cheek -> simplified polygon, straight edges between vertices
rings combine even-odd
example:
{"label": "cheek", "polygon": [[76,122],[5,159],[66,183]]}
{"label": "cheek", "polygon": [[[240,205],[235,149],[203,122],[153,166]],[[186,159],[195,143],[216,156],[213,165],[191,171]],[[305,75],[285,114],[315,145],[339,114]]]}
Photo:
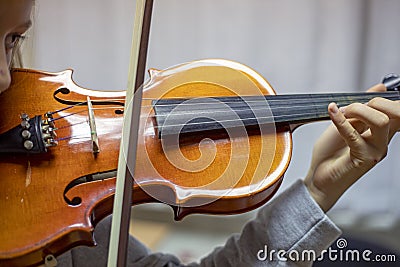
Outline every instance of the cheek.
{"label": "cheek", "polygon": [[12,52],[7,52],[5,57],[7,66],[10,67],[12,58]]}
{"label": "cheek", "polygon": [[1,48],[0,51],[0,92],[2,92],[6,90],[9,86],[11,81],[9,69],[10,59],[11,61],[11,53],[3,48]]}
{"label": "cheek", "polygon": [[7,89],[10,85],[11,79],[10,74],[7,68],[6,70],[0,69],[0,93],[1,93]]}

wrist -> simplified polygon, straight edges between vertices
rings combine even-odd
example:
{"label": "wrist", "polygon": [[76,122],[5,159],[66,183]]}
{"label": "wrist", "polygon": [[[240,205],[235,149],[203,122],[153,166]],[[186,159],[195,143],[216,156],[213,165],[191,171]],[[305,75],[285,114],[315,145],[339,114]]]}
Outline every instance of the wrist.
{"label": "wrist", "polygon": [[319,206],[325,213],[330,210],[330,209],[334,204],[336,201],[333,200],[329,197],[323,192],[316,187],[313,183],[305,183],[306,187],[310,195],[315,201]]}

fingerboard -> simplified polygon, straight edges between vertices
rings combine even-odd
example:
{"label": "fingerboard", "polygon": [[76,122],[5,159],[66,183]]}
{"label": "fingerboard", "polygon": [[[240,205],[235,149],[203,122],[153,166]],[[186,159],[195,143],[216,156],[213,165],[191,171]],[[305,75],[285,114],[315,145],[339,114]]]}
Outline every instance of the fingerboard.
{"label": "fingerboard", "polygon": [[392,100],[400,100],[399,92],[395,91],[390,92],[368,93],[343,93],[321,94],[301,94],[279,95],[255,96],[233,97],[217,97],[185,99],[161,99],[152,101],[159,137],[183,133],[193,133],[197,132],[232,128],[246,126],[244,127],[274,123],[275,125],[284,124],[296,124],[329,119],[328,108],[329,103],[334,102],[340,107],[348,105],[355,102],[366,103],[376,97],[381,97]]}

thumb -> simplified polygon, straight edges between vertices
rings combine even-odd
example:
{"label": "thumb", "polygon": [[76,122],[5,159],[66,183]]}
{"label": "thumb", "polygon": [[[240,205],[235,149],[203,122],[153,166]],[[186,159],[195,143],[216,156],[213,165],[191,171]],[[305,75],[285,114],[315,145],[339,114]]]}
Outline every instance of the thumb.
{"label": "thumb", "polygon": [[384,84],[380,83],[381,84],[377,84],[371,87],[366,91],[368,92],[385,92],[386,90],[386,88]]}

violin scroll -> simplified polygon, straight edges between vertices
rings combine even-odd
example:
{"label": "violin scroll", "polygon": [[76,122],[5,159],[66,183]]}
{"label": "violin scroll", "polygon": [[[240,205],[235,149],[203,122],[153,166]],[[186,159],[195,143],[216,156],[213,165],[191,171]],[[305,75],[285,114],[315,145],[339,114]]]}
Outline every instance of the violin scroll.
{"label": "violin scroll", "polygon": [[400,76],[397,74],[392,73],[390,74],[385,75],[383,79],[382,78],[382,83],[384,84],[388,91],[400,91]]}

